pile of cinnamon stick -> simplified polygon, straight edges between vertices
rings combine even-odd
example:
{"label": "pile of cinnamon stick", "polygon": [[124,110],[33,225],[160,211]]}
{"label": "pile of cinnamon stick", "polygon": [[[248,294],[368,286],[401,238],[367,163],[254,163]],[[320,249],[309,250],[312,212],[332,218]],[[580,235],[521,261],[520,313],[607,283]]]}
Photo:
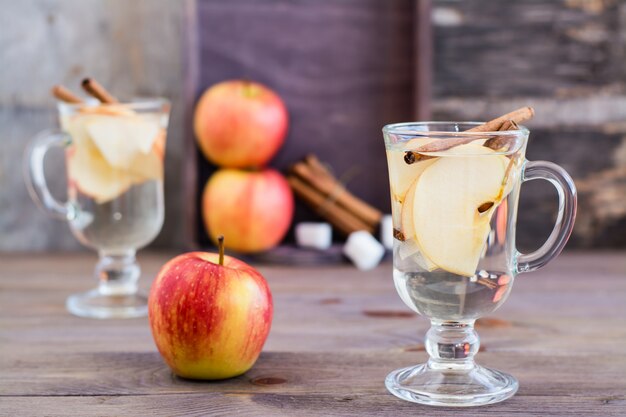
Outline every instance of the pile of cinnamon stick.
{"label": "pile of cinnamon stick", "polygon": [[383,214],[378,210],[350,193],[344,186],[331,172],[327,167],[322,164],[316,156],[311,154],[307,156],[301,161],[296,163],[290,168],[287,179],[295,194],[342,233],[346,235],[356,231],[363,230],[373,233],[377,230]]}

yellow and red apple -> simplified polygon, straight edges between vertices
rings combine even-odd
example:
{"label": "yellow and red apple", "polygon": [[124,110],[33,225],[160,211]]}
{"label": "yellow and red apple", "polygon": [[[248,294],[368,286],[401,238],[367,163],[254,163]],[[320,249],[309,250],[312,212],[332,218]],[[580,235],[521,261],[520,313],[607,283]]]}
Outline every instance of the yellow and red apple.
{"label": "yellow and red apple", "polygon": [[284,141],[288,127],[288,114],[282,99],[273,91],[264,85],[250,81],[234,80],[219,83],[205,91],[197,103],[194,116],[194,129],[199,147],[207,159],[217,165],[228,168],[264,167],[278,150]]}
{"label": "yellow and red apple", "polygon": [[223,254],[223,248],[219,254],[200,252],[187,253],[170,260],[160,271],[152,286],[149,297],[149,321],[156,345],[164,360],[177,376],[194,379],[222,379],[237,376],[249,370],[258,358],[270,330],[273,313],[273,304],[270,290],[265,279],[257,270],[243,262]]}
{"label": "yellow and red apple", "polygon": [[283,238],[288,230],[292,220],[294,208],[294,201],[292,191],[284,177],[277,170],[267,169],[256,171],[248,171],[232,169],[223,169],[215,172],[209,179],[204,190],[202,200],[202,213],[207,232],[213,241],[217,241],[217,236],[224,235],[227,249],[243,253],[251,253],[265,251],[277,245]]}

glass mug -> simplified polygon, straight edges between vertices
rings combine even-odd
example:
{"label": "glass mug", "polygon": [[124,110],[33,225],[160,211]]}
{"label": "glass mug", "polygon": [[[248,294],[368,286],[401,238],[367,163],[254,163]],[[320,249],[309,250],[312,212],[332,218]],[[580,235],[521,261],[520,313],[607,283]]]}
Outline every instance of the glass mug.
{"label": "glass mug", "polygon": [[[489,132],[465,132],[480,123],[435,122],[388,124],[383,129],[389,169],[394,229],[393,278],[398,294],[408,307],[431,320],[431,327],[426,336],[425,347],[430,356],[427,363],[393,371],[386,379],[386,386],[391,393],[405,400],[431,405],[452,406],[468,406],[495,403],[511,397],[518,388],[518,381],[510,375],[477,365],[473,358],[479,347],[479,338],[474,329],[475,320],[496,310],[509,296],[516,274],[538,270],[561,252],[572,230],[575,218],[577,199],[573,180],[562,168],[550,162],[524,160],[529,131],[522,126],[517,130]],[[555,227],[548,239],[535,253],[521,254],[515,248],[516,221],[520,183],[542,178],[553,184],[558,191],[559,205]]]}
{"label": "glass mug", "polygon": [[[101,104],[94,102],[76,104],[58,103],[61,130],[43,131],[33,139],[26,152],[26,180],[31,196],[49,214],[67,221],[74,236],[84,245],[98,251],[99,259],[95,269],[95,276],[99,283],[97,288],[85,293],[72,295],[67,299],[66,306],[70,312],[78,316],[98,318],[120,318],[146,316],[147,312],[147,297],[138,291],[140,268],[135,259],[136,251],[150,243],[160,232],[164,219],[163,164],[170,105],[167,100],[158,98],[115,104]],[[66,157],[68,201],[63,203],[56,200],[48,189],[44,173],[44,159],[47,151],[54,147],[64,148]]]}

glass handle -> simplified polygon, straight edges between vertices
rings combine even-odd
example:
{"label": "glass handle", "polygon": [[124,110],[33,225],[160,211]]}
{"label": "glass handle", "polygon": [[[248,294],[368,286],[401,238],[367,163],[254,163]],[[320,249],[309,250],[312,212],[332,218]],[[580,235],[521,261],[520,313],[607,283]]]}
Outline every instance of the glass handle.
{"label": "glass handle", "polygon": [[536,270],[544,266],[561,252],[566,243],[573,229],[577,207],[577,191],[573,180],[565,170],[556,164],[545,161],[527,161],[524,167],[522,182],[538,179],[543,179],[548,181],[557,189],[559,201],[558,211],[555,226],[547,240],[538,250],[528,254],[517,253],[517,273],[528,272]]}
{"label": "glass handle", "polygon": [[35,136],[29,145],[26,150],[24,163],[26,184],[29,192],[34,201],[46,212],[55,217],[67,220],[71,220],[75,216],[75,211],[69,203],[62,203],[52,196],[45,179],[44,162],[47,152],[53,147],[67,147],[71,142],[69,135],[59,131],[54,131],[44,131]]}

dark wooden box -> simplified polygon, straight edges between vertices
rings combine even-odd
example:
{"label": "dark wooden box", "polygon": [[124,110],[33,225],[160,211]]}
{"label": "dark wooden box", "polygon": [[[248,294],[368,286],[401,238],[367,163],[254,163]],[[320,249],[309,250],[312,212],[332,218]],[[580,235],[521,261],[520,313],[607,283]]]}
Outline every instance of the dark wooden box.
{"label": "dark wooden box", "polygon": [[[195,102],[206,88],[222,80],[246,78],[266,84],[283,97],[290,113],[290,129],[284,146],[271,162],[271,166],[284,171],[290,164],[312,151],[328,164],[356,195],[385,212],[389,212],[388,178],[381,128],[388,123],[429,117],[431,51],[430,1],[397,0],[393,1],[367,0],[264,0],[196,0],[187,2],[185,59],[186,71],[185,101],[186,126],[191,127]],[[188,227],[187,236],[191,247],[211,245],[202,223],[199,203],[204,184],[216,167],[207,162],[197,149],[191,128],[189,128],[185,171]],[[294,222],[318,219],[315,213],[298,201]],[[291,230],[285,242],[293,241]]]}

